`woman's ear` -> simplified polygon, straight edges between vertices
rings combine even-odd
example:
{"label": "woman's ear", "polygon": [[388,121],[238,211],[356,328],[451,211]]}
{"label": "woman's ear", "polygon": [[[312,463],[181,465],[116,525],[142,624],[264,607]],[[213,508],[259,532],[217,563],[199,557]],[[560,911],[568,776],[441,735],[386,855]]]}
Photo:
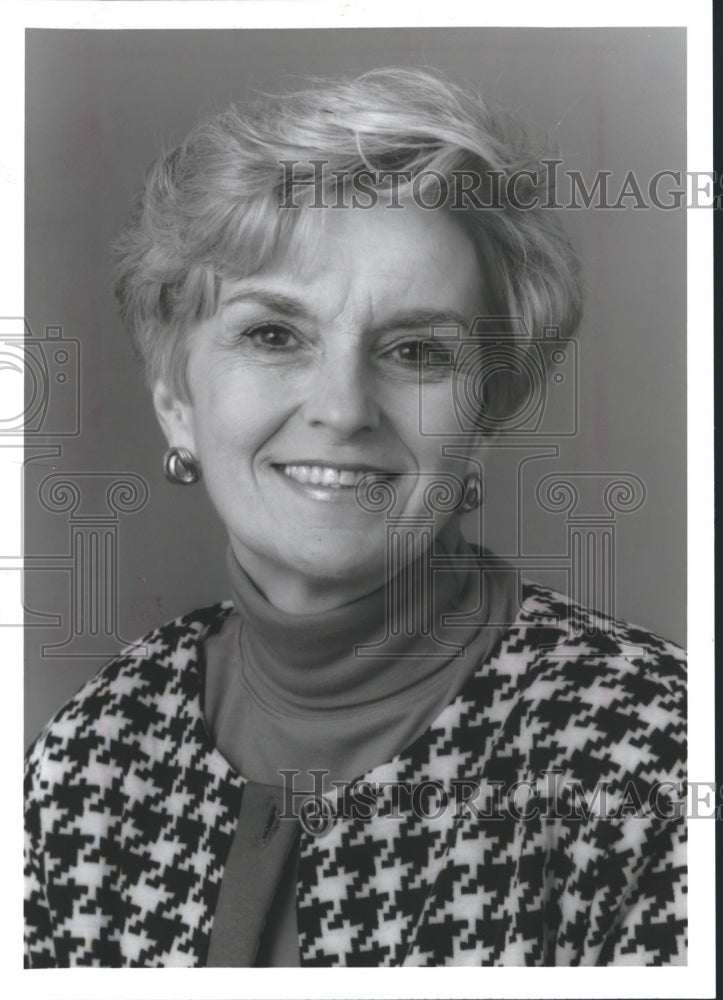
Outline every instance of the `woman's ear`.
{"label": "woman's ear", "polygon": [[169,447],[183,447],[189,450],[192,454],[196,456],[193,414],[193,408],[190,402],[183,401],[178,396],[163,380],[158,380],[155,385],[153,391],[153,403],[157,418],[168,442]]}

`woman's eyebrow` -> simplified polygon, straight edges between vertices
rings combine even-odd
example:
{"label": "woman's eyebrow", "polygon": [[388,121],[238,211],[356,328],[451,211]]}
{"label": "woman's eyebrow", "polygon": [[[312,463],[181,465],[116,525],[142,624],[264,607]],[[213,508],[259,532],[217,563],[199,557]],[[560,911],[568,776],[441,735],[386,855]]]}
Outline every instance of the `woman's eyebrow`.
{"label": "woman's eyebrow", "polygon": [[[432,328],[441,326],[446,328],[457,326],[463,331],[467,331],[471,326],[470,318],[454,310],[424,309],[418,309],[409,311],[399,312],[375,327],[375,332],[380,333],[395,330],[414,330],[427,329],[432,337]],[[446,329],[445,332],[448,337],[452,330]]]}
{"label": "woman's eyebrow", "polygon": [[[454,310],[423,308],[406,311],[401,311],[392,315],[373,327],[373,333],[378,334],[398,330],[429,330],[431,336],[433,327],[438,326],[450,327],[455,326],[460,327],[462,331],[467,331],[471,325],[469,318]],[[313,315],[311,311],[300,299],[285,293],[262,289],[249,288],[233,293],[221,302],[221,310],[238,303],[252,302],[288,316],[298,316],[308,319]],[[446,330],[448,336],[452,331]]]}
{"label": "woman's eyebrow", "polygon": [[301,300],[284,293],[261,289],[248,288],[237,292],[222,301],[219,307],[223,310],[234,304],[242,302],[253,302],[286,315],[301,316],[307,318],[311,315],[308,309]]}

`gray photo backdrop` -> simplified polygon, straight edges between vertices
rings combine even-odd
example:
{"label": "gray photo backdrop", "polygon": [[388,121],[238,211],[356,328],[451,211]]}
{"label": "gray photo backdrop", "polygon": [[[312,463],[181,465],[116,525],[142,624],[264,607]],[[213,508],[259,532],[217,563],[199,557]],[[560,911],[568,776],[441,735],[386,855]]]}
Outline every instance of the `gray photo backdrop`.
{"label": "gray photo backdrop", "polygon": [[[26,165],[26,319],[44,363],[48,409],[29,429],[25,483],[26,735],[29,742],[54,711],[122,645],[169,618],[226,597],[224,534],[202,488],[180,489],[164,482],[160,463],[165,444],[115,309],[108,246],[122,224],[145,170],[161,147],[181,139],[198,116],[257,90],[277,91],[311,75],[357,74],[380,65],[431,66],[479,87],[490,100],[517,113],[537,135],[554,135],[566,170],[579,170],[590,183],[598,170],[612,170],[614,189],[631,170],[644,184],[660,170],[685,170],[685,32],[681,29],[438,29],[143,31],[30,30],[27,34]],[[527,575],[565,590],[566,514],[545,512],[534,500],[534,480],[555,472],[631,473],[645,485],[645,503],[616,517],[615,612],[683,644],[685,640],[685,211],[588,209],[564,210],[563,221],[578,245],[585,264],[586,311],[579,333],[580,420],[577,435],[559,439],[558,456],[530,464],[534,479],[521,479],[523,515],[518,534],[511,469],[490,461],[483,540],[496,551],[545,556]]]}

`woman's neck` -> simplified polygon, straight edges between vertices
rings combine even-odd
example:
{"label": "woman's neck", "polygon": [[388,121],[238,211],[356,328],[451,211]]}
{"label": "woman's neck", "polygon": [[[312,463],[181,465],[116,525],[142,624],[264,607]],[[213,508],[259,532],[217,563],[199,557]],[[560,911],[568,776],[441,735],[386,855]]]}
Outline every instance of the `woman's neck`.
{"label": "woman's neck", "polygon": [[[480,630],[473,613],[481,614],[483,623],[489,596],[481,586],[478,574],[469,572],[469,548],[456,531],[454,548],[447,548],[448,530],[438,540],[439,572],[433,582],[416,561],[390,581],[378,581],[375,590],[322,611],[301,613],[280,609],[267,599],[230,548],[228,562],[233,599],[241,620],[240,647],[246,680],[266,703],[286,704],[298,711],[311,706],[314,710],[365,703],[418,683],[423,678],[433,676],[445,664],[461,655],[464,637],[460,637],[460,622],[449,628],[444,621],[445,615],[471,615],[470,635]],[[462,556],[461,565],[454,566],[457,556]]]}

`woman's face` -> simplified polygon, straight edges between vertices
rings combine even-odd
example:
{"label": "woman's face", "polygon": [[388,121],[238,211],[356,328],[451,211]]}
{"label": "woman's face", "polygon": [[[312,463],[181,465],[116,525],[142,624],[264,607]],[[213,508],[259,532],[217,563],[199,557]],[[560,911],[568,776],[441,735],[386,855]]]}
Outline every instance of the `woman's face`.
{"label": "woman's face", "polygon": [[419,374],[420,343],[429,339],[432,325],[458,324],[464,336],[483,303],[479,267],[471,239],[447,214],[406,204],[403,209],[312,209],[291,240],[263,269],[242,280],[223,282],[217,313],[191,330],[187,375],[191,401],[180,400],[160,383],[153,399],[170,444],[188,448],[200,461],[209,495],[227,528],[236,557],[273,604],[290,611],[319,610],[342,604],[383,584],[386,564],[385,513],[370,514],[359,505],[353,484],[361,473],[373,471],[390,480],[398,495],[394,515],[429,517],[422,495],[436,472],[467,473],[466,457],[443,457],[441,438],[420,432],[420,397],[431,427],[456,427],[450,369]]}

